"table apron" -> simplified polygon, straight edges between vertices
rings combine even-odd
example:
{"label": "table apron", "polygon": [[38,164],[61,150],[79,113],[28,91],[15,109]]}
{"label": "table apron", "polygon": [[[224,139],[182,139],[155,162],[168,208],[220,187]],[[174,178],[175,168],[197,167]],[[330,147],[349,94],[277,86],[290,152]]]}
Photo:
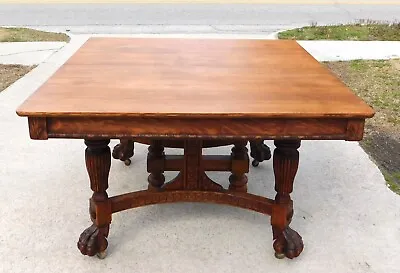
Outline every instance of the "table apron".
{"label": "table apron", "polygon": [[30,135],[32,139],[65,138],[108,138],[106,139],[135,137],[154,138],[183,138],[226,139],[326,139],[349,140],[357,141],[362,139],[364,128],[364,119],[356,118],[260,118],[226,118],[214,119],[206,118],[202,119],[196,118],[136,118],[122,117],[118,118],[98,117],[28,117],[29,123]]}

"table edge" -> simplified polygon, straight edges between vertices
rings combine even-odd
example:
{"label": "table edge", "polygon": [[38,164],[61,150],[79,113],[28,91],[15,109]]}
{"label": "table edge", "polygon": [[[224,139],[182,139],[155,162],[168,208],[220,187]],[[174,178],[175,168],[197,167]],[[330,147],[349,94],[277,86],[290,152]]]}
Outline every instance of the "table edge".
{"label": "table edge", "polygon": [[285,113],[242,113],[114,113],[110,112],[106,113],[95,113],[91,112],[89,113],[81,112],[77,113],[71,112],[56,112],[52,113],[46,112],[30,112],[24,111],[19,108],[16,111],[17,115],[21,117],[39,117],[48,118],[52,117],[56,118],[61,117],[80,117],[84,118],[89,117],[98,118],[96,117],[109,118],[162,118],[166,119],[171,118],[179,118],[186,119],[197,118],[201,119],[206,118],[228,118],[226,119],[235,118],[262,118],[266,119],[273,118],[372,118],[375,114],[374,109],[367,105],[369,111],[362,112],[326,114],[322,115],[319,113],[295,113],[291,112]]}
{"label": "table edge", "polygon": [[121,118],[81,117],[28,117],[29,130],[31,139],[44,140],[50,138],[76,138],[80,139],[101,138],[109,139],[128,138],[192,138],[215,139],[318,139],[346,140],[358,141],[363,138],[365,119],[356,117],[345,118],[246,118],[214,119],[206,118],[202,119],[196,118],[176,119],[150,118],[131,118],[127,117]]}

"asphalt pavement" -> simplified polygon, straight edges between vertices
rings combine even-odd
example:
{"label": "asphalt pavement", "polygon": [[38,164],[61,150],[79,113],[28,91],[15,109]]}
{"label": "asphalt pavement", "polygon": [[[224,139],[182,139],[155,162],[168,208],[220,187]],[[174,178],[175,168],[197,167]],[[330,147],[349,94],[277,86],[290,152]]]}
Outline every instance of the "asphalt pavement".
{"label": "asphalt pavement", "polygon": [[43,4],[39,5],[21,4],[0,4],[0,25],[9,26],[26,26],[61,31],[69,30],[73,33],[191,33],[251,33],[266,34],[289,28],[314,24],[329,24],[355,22],[359,20],[371,20],[400,21],[400,5],[345,5],[341,4],[329,5],[296,5],[290,4],[286,5],[270,4]]}

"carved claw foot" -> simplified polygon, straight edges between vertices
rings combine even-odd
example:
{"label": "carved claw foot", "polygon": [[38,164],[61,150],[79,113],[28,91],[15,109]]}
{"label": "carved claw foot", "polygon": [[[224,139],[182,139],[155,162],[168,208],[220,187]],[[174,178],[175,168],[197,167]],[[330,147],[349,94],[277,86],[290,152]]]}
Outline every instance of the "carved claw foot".
{"label": "carved claw foot", "polygon": [[108,235],[108,227],[103,228],[99,228],[94,224],[88,228],[81,234],[77,245],[79,249],[83,255],[93,256],[97,254],[97,256],[101,259],[105,258],[106,254],[106,250],[108,243],[106,238]]}
{"label": "carved claw foot", "polygon": [[252,166],[254,167],[258,167],[260,162],[254,159],[252,162]]}
{"label": "carved claw foot", "polygon": [[250,146],[251,150],[250,155],[254,160],[252,162],[252,166],[257,167],[261,161],[268,160],[271,158],[271,152],[269,147],[262,142],[264,141],[250,141]]}
{"label": "carved claw foot", "polygon": [[274,235],[275,241],[273,245],[275,252],[275,257],[279,259],[286,257],[292,259],[299,256],[303,250],[304,246],[301,236],[294,230],[289,227],[287,227],[278,234],[275,233],[279,233],[274,230]]}
{"label": "carved claw foot", "polygon": [[124,161],[125,165],[128,166],[131,164],[131,159],[130,159],[134,154],[134,145],[133,141],[129,140],[120,140],[120,144],[116,145],[113,150],[112,155],[114,159],[118,159],[122,161]]}

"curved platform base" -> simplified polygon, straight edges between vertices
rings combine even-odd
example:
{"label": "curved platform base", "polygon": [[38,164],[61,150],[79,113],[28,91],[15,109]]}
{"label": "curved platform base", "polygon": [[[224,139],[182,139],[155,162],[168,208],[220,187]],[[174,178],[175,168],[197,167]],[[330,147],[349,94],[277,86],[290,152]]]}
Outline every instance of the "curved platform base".
{"label": "curved platform base", "polygon": [[[203,155],[202,151],[205,143],[200,139],[188,139],[183,142],[184,155],[165,155],[163,143],[160,139],[151,139],[147,159],[148,183],[148,189],[140,191],[109,197],[106,191],[108,187],[108,176],[111,165],[111,153],[108,145],[110,141],[106,140],[85,140],[87,147],[85,154],[86,165],[88,172],[93,193],[90,203],[90,214],[93,225],[83,231],[78,242],[78,247],[82,254],[92,256],[97,255],[103,259],[106,253],[108,232],[112,214],[128,209],[157,204],[180,202],[198,202],[228,205],[254,211],[271,216],[271,224],[273,229],[274,249],[277,258],[295,258],[303,251],[303,242],[301,236],[295,231],[289,227],[293,213],[293,203],[290,197],[293,187],[294,178],[297,171],[299,154],[297,150],[300,146],[300,140],[275,141],[275,147],[273,164],[275,177],[275,189],[277,193],[274,200],[248,193],[247,188],[248,179],[246,175],[249,170],[249,157],[245,139],[235,141],[230,155]],[[113,156],[122,160],[127,160],[133,153],[133,141],[126,140],[114,149]],[[207,176],[206,171],[230,171],[228,190],[224,188]],[[164,171],[179,171],[178,175],[170,181],[165,183]],[[269,150],[265,147],[259,151],[259,160],[265,159]]]}
{"label": "curved platform base", "polygon": [[251,210],[264,214],[271,215],[274,204],[274,200],[252,194],[239,192],[235,192],[224,190],[219,192],[205,191],[178,190],[176,191],[163,191],[157,192],[145,190],[143,191],[133,192],[109,198],[112,213],[122,211],[127,209],[162,203],[187,202],[198,202],[207,203],[224,204]]}

